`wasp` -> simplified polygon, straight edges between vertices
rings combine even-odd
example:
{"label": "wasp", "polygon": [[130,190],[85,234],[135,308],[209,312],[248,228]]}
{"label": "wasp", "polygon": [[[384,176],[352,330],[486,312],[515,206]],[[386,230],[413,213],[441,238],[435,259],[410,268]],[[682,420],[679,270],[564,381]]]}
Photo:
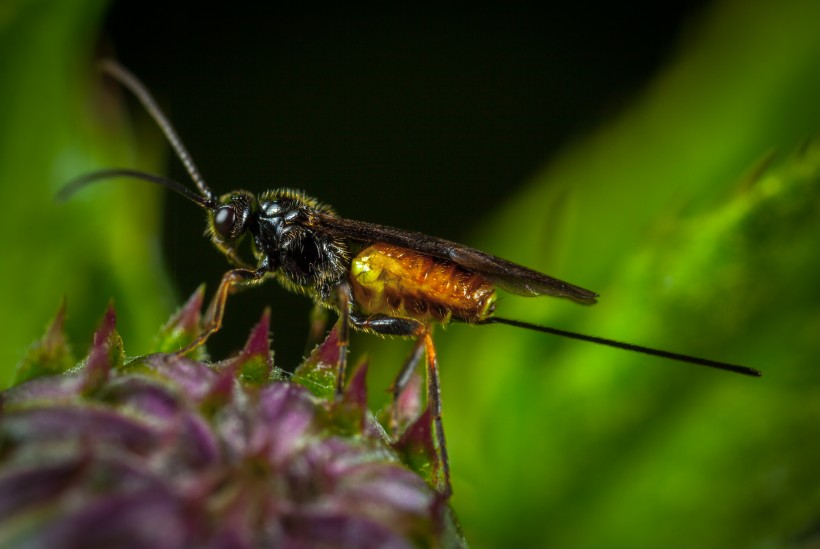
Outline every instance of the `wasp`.
{"label": "wasp", "polygon": [[[427,399],[434,426],[438,456],[438,490],[447,498],[451,493],[450,472],[442,415],[439,369],[430,329],[436,324],[459,322],[477,325],[504,324],[750,376],[761,376],[761,371],[746,367],[553,328],[495,316],[497,289],[528,297],[547,296],[566,298],[582,304],[594,304],[599,294],[461,244],[419,233],[340,217],[332,208],[294,189],[277,189],[259,194],[237,190],[218,196],[209,188],[177,133],[146,88],[132,73],[113,61],[103,61],[100,69],[133,93],[161,129],[196,186],[198,193],[173,179],[129,169],[107,169],[86,174],[66,185],[58,196],[63,199],[91,182],[119,177],[135,178],[164,186],[200,206],[205,212],[209,239],[234,267],[224,274],[206,313],[202,335],[178,353],[184,354],[202,344],[221,327],[228,295],[241,288],[255,286],[273,278],[287,289],[308,296],[320,307],[334,311],[338,316],[340,354],[336,377],[336,393],[341,394],[344,384],[350,328],[381,335],[415,338],[413,349],[392,386],[394,400],[403,391],[423,353],[426,357]],[[255,261],[248,263],[240,256],[239,247],[247,238]]]}

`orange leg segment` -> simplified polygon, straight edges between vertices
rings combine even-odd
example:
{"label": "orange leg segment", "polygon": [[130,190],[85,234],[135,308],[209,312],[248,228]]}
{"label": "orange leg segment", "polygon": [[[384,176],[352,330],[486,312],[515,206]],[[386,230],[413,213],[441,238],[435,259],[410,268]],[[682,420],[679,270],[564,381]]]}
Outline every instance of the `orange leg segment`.
{"label": "orange leg segment", "polygon": [[443,424],[439,373],[437,363],[437,356],[430,331],[426,328],[419,338],[423,339],[427,357],[427,397],[430,408],[435,430],[443,483],[443,487],[440,487],[440,491],[445,497],[449,497],[452,492],[448,455]]}
{"label": "orange leg segment", "polygon": [[[412,351],[393,384],[392,390],[394,403],[411,378],[412,373],[420,358],[423,349],[427,355],[427,402],[430,409],[438,448],[438,465],[440,473],[439,491],[447,498],[452,492],[448,454],[443,426],[440,384],[436,353],[430,329],[419,320],[381,316],[362,317],[351,313],[348,318],[355,328],[386,335],[403,336],[416,336],[416,341]],[[397,423],[394,415],[392,422]]]}
{"label": "orange leg segment", "polygon": [[263,269],[252,270],[246,269],[234,269],[225,274],[207,310],[204,321],[203,332],[191,343],[176,353],[180,355],[184,355],[203,344],[207,339],[221,328],[227,297],[238,288],[261,283],[267,271]]}

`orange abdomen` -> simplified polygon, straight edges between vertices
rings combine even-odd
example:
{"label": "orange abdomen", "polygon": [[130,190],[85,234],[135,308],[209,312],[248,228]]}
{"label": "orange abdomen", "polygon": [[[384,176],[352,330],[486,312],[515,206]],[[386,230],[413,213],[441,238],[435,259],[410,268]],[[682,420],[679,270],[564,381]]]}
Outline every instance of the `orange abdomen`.
{"label": "orange abdomen", "polygon": [[379,314],[395,317],[412,318],[426,323],[432,320],[446,322],[452,319],[467,322],[476,322],[491,316],[496,298],[494,285],[480,275],[466,270],[452,263],[427,256],[406,248],[380,243],[376,243],[361,251],[352,261],[350,272],[350,281],[356,306],[366,315]]}

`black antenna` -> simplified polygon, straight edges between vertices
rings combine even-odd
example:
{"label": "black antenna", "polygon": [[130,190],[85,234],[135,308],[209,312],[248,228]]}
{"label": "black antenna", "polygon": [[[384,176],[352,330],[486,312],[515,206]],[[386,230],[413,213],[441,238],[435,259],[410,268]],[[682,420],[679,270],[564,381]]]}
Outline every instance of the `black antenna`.
{"label": "black antenna", "polygon": [[204,180],[190,155],[170,122],[162,112],[149,92],[141,82],[129,71],[117,63],[111,60],[104,60],[99,64],[102,71],[112,77],[133,93],[160,128],[201,193],[208,201],[213,201],[215,196]]}
{"label": "black antenna", "polygon": [[59,190],[56,196],[58,201],[64,201],[80,189],[88,185],[99,181],[122,177],[137,179],[150,182],[170,189],[174,191],[202,207],[210,209],[214,208],[216,202],[211,198],[205,198],[193,192],[181,183],[165,177],[136,170],[118,168],[101,170],[89,173],[74,179]]}
{"label": "black antenna", "polygon": [[586,335],[550,327],[542,326],[519,321],[496,317],[491,317],[476,323],[480,324],[504,324],[559,336],[593,343],[677,361],[709,367],[753,377],[762,377],[762,372],[752,368],[666,351],[599,337]]}

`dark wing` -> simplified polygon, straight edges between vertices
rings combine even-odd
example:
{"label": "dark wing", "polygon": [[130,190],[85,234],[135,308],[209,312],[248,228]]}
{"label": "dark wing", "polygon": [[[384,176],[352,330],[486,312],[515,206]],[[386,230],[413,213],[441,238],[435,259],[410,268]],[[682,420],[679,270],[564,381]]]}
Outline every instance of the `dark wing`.
{"label": "dark wing", "polygon": [[590,304],[595,303],[598,294],[508,261],[460,244],[415,232],[402,230],[381,225],[341,218],[331,214],[317,213],[315,220],[317,227],[335,238],[366,243],[382,242],[402,247],[457,264],[467,270],[481,274],[501,288],[512,293],[525,296],[549,295],[569,298],[582,303]]}

